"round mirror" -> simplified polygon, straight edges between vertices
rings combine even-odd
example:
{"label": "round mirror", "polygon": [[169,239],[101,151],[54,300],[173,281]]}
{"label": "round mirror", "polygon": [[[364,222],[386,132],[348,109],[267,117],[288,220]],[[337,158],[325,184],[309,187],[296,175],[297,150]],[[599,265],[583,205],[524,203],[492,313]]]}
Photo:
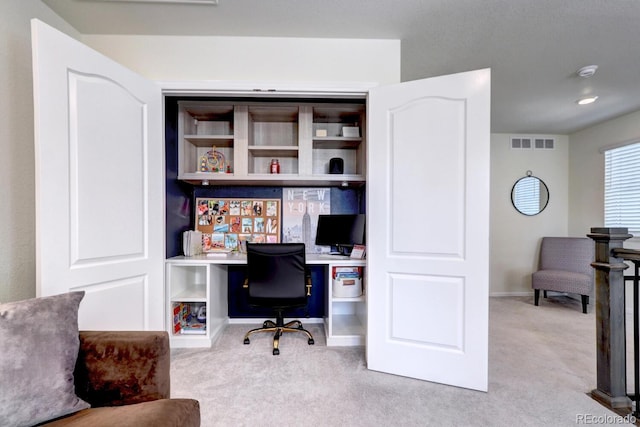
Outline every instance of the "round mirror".
{"label": "round mirror", "polygon": [[534,176],[528,170],[527,176],[519,179],[514,185],[511,192],[511,197],[512,203],[517,211],[524,215],[531,216],[537,215],[545,209],[549,201],[549,192],[545,183],[540,179]]}

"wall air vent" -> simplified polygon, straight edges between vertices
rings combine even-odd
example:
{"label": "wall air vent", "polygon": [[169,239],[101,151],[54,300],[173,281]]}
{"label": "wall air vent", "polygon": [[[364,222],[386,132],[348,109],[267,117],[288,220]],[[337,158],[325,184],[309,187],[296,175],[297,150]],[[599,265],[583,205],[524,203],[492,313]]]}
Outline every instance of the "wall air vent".
{"label": "wall air vent", "polygon": [[524,149],[528,150],[532,148],[532,139],[529,137],[512,137],[511,140],[511,148],[514,149]]}
{"label": "wall air vent", "polygon": [[529,150],[533,149],[540,150],[549,150],[555,148],[555,139],[553,138],[538,136],[514,136],[510,138],[510,143],[511,149],[524,150]]}
{"label": "wall air vent", "polygon": [[535,138],[534,141],[534,149],[543,149],[547,150],[556,148],[555,147],[555,140],[552,138],[545,138],[539,137],[541,138]]}

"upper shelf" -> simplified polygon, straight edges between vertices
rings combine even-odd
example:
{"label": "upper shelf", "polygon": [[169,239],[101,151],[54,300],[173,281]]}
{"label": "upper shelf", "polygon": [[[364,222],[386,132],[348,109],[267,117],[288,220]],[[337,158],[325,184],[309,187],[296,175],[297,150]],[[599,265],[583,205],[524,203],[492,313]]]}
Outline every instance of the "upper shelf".
{"label": "upper shelf", "polygon": [[[188,101],[179,101],[178,140],[178,179],[196,185],[255,185],[360,186],[365,183],[366,171],[366,114],[365,100],[341,102],[320,99],[316,102],[279,101],[271,102],[247,99],[242,100]],[[342,159],[343,174],[328,174],[330,161],[336,158]],[[269,174],[269,165],[272,159],[279,160],[281,174]]]}
{"label": "upper shelf", "polygon": [[353,187],[360,187],[365,184],[366,180],[365,176],[361,175],[333,174],[326,174],[307,176],[302,176],[298,174],[255,174],[240,176],[234,174],[218,173],[191,173],[182,175],[179,179],[194,185],[213,185],[236,186],[246,185],[259,186],[286,186],[297,185],[313,187],[328,186]]}

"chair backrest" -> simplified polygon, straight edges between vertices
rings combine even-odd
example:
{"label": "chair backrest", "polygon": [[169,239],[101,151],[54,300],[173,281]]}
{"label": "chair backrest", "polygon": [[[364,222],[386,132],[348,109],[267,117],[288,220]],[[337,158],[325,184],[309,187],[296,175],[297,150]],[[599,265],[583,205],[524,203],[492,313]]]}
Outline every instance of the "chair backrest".
{"label": "chair backrest", "polygon": [[287,299],[306,298],[306,266],[305,247],[304,243],[247,243],[247,275],[250,298]]}
{"label": "chair backrest", "polygon": [[594,241],[588,238],[570,237],[543,237],[540,250],[539,270],[558,270],[569,271],[588,275],[593,277],[594,270],[591,264],[595,259],[595,246]]}

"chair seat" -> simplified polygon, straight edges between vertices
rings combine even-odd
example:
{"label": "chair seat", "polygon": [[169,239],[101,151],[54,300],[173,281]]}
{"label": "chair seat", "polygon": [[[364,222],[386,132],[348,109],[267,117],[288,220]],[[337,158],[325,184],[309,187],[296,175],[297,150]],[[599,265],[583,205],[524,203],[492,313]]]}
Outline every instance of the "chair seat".
{"label": "chair seat", "polygon": [[539,270],[532,274],[532,289],[547,290],[561,292],[574,293],[582,295],[590,295],[592,287],[592,278],[588,275],[579,273],[560,270]]}

